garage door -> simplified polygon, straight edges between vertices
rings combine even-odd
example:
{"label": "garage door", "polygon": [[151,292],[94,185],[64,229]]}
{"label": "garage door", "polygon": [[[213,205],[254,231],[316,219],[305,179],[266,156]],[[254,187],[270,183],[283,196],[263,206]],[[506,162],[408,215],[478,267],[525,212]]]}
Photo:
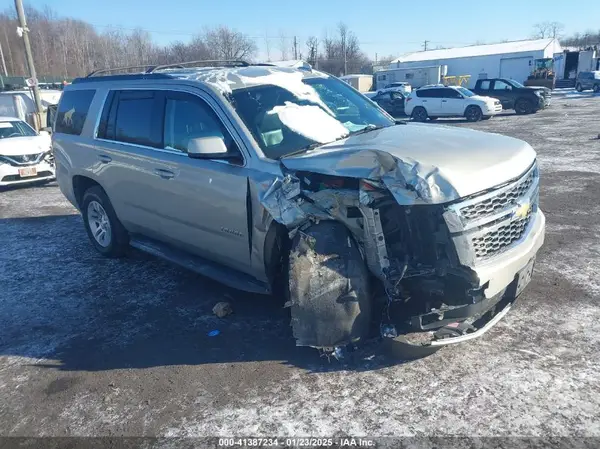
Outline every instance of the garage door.
{"label": "garage door", "polygon": [[513,58],[501,59],[500,64],[500,77],[512,79],[522,83],[527,79],[533,69],[533,57],[523,57],[521,58]]}

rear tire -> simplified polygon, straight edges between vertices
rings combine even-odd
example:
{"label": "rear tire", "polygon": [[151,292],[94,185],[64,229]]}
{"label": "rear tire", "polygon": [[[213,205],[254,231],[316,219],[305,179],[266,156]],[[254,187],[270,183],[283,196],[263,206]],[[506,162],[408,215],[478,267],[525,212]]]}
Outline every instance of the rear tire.
{"label": "rear tire", "polygon": [[342,224],[331,221],[323,221],[297,233],[292,242],[289,260],[288,280],[289,284],[289,304],[291,311],[291,325],[298,346],[309,346],[317,348],[332,348],[367,338],[370,325],[371,305],[370,275],[358,247],[350,233]]}
{"label": "rear tire", "polygon": [[593,92],[596,93],[600,93],[600,84],[594,84],[593,88]]}
{"label": "rear tire", "polygon": [[522,115],[529,114],[533,112],[533,107],[530,101],[525,99],[518,99],[515,104],[515,110],[517,114]]}
{"label": "rear tire", "polygon": [[583,90],[582,85],[579,83],[577,83],[576,88],[577,92],[582,92]]}
{"label": "rear tire", "polygon": [[477,106],[471,105],[472,106],[468,106],[466,110],[464,115],[467,121],[472,122],[476,122],[481,120],[483,116],[483,114],[481,108]]}
{"label": "rear tire", "polygon": [[414,121],[420,122],[424,122],[428,119],[428,114],[425,108],[420,106],[418,106],[414,108],[411,116]]}
{"label": "rear tire", "polygon": [[81,209],[85,227],[91,242],[98,252],[107,257],[122,257],[125,253],[128,247],[129,239],[127,232],[117,217],[108,197],[102,188],[98,186],[94,186],[84,192]]}

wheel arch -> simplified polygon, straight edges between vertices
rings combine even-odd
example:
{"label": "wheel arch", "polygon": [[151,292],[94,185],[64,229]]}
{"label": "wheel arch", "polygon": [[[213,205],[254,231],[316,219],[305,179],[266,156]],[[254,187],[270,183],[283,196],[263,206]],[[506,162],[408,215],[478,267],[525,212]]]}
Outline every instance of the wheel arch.
{"label": "wheel arch", "polygon": [[105,191],[103,187],[95,180],[87,176],[81,175],[75,175],[72,179],[72,185],[74,196],[78,207],[81,211],[84,193],[91,187],[97,186],[101,188]]}

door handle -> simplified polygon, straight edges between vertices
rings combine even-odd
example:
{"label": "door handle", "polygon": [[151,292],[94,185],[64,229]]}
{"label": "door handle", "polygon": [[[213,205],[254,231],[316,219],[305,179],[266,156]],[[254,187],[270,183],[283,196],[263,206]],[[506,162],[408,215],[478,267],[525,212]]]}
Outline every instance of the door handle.
{"label": "door handle", "polygon": [[447,100],[442,100],[442,102],[447,102]]}
{"label": "door handle", "polygon": [[112,161],[112,159],[110,156],[102,154],[101,153],[98,157],[99,161],[103,163],[108,163]]}
{"label": "door handle", "polygon": [[163,169],[155,169],[154,172],[159,176],[164,179],[170,179],[174,177],[175,175],[175,173],[171,171]]}

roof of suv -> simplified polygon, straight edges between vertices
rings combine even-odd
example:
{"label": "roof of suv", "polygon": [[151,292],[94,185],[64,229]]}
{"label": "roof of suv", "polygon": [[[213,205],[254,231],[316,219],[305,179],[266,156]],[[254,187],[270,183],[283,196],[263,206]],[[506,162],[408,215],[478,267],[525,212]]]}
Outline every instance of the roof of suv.
{"label": "roof of suv", "polygon": [[234,90],[266,84],[277,85],[292,91],[297,90],[303,79],[320,77],[325,78],[330,77],[327,74],[313,70],[309,71],[283,67],[256,65],[257,66],[234,67],[177,68],[165,69],[148,74],[140,73],[136,74],[108,76],[91,76],[74,80],[73,83],[112,81],[133,79],[137,77],[141,79],[177,79],[194,80],[210,84],[221,92],[228,93]]}

